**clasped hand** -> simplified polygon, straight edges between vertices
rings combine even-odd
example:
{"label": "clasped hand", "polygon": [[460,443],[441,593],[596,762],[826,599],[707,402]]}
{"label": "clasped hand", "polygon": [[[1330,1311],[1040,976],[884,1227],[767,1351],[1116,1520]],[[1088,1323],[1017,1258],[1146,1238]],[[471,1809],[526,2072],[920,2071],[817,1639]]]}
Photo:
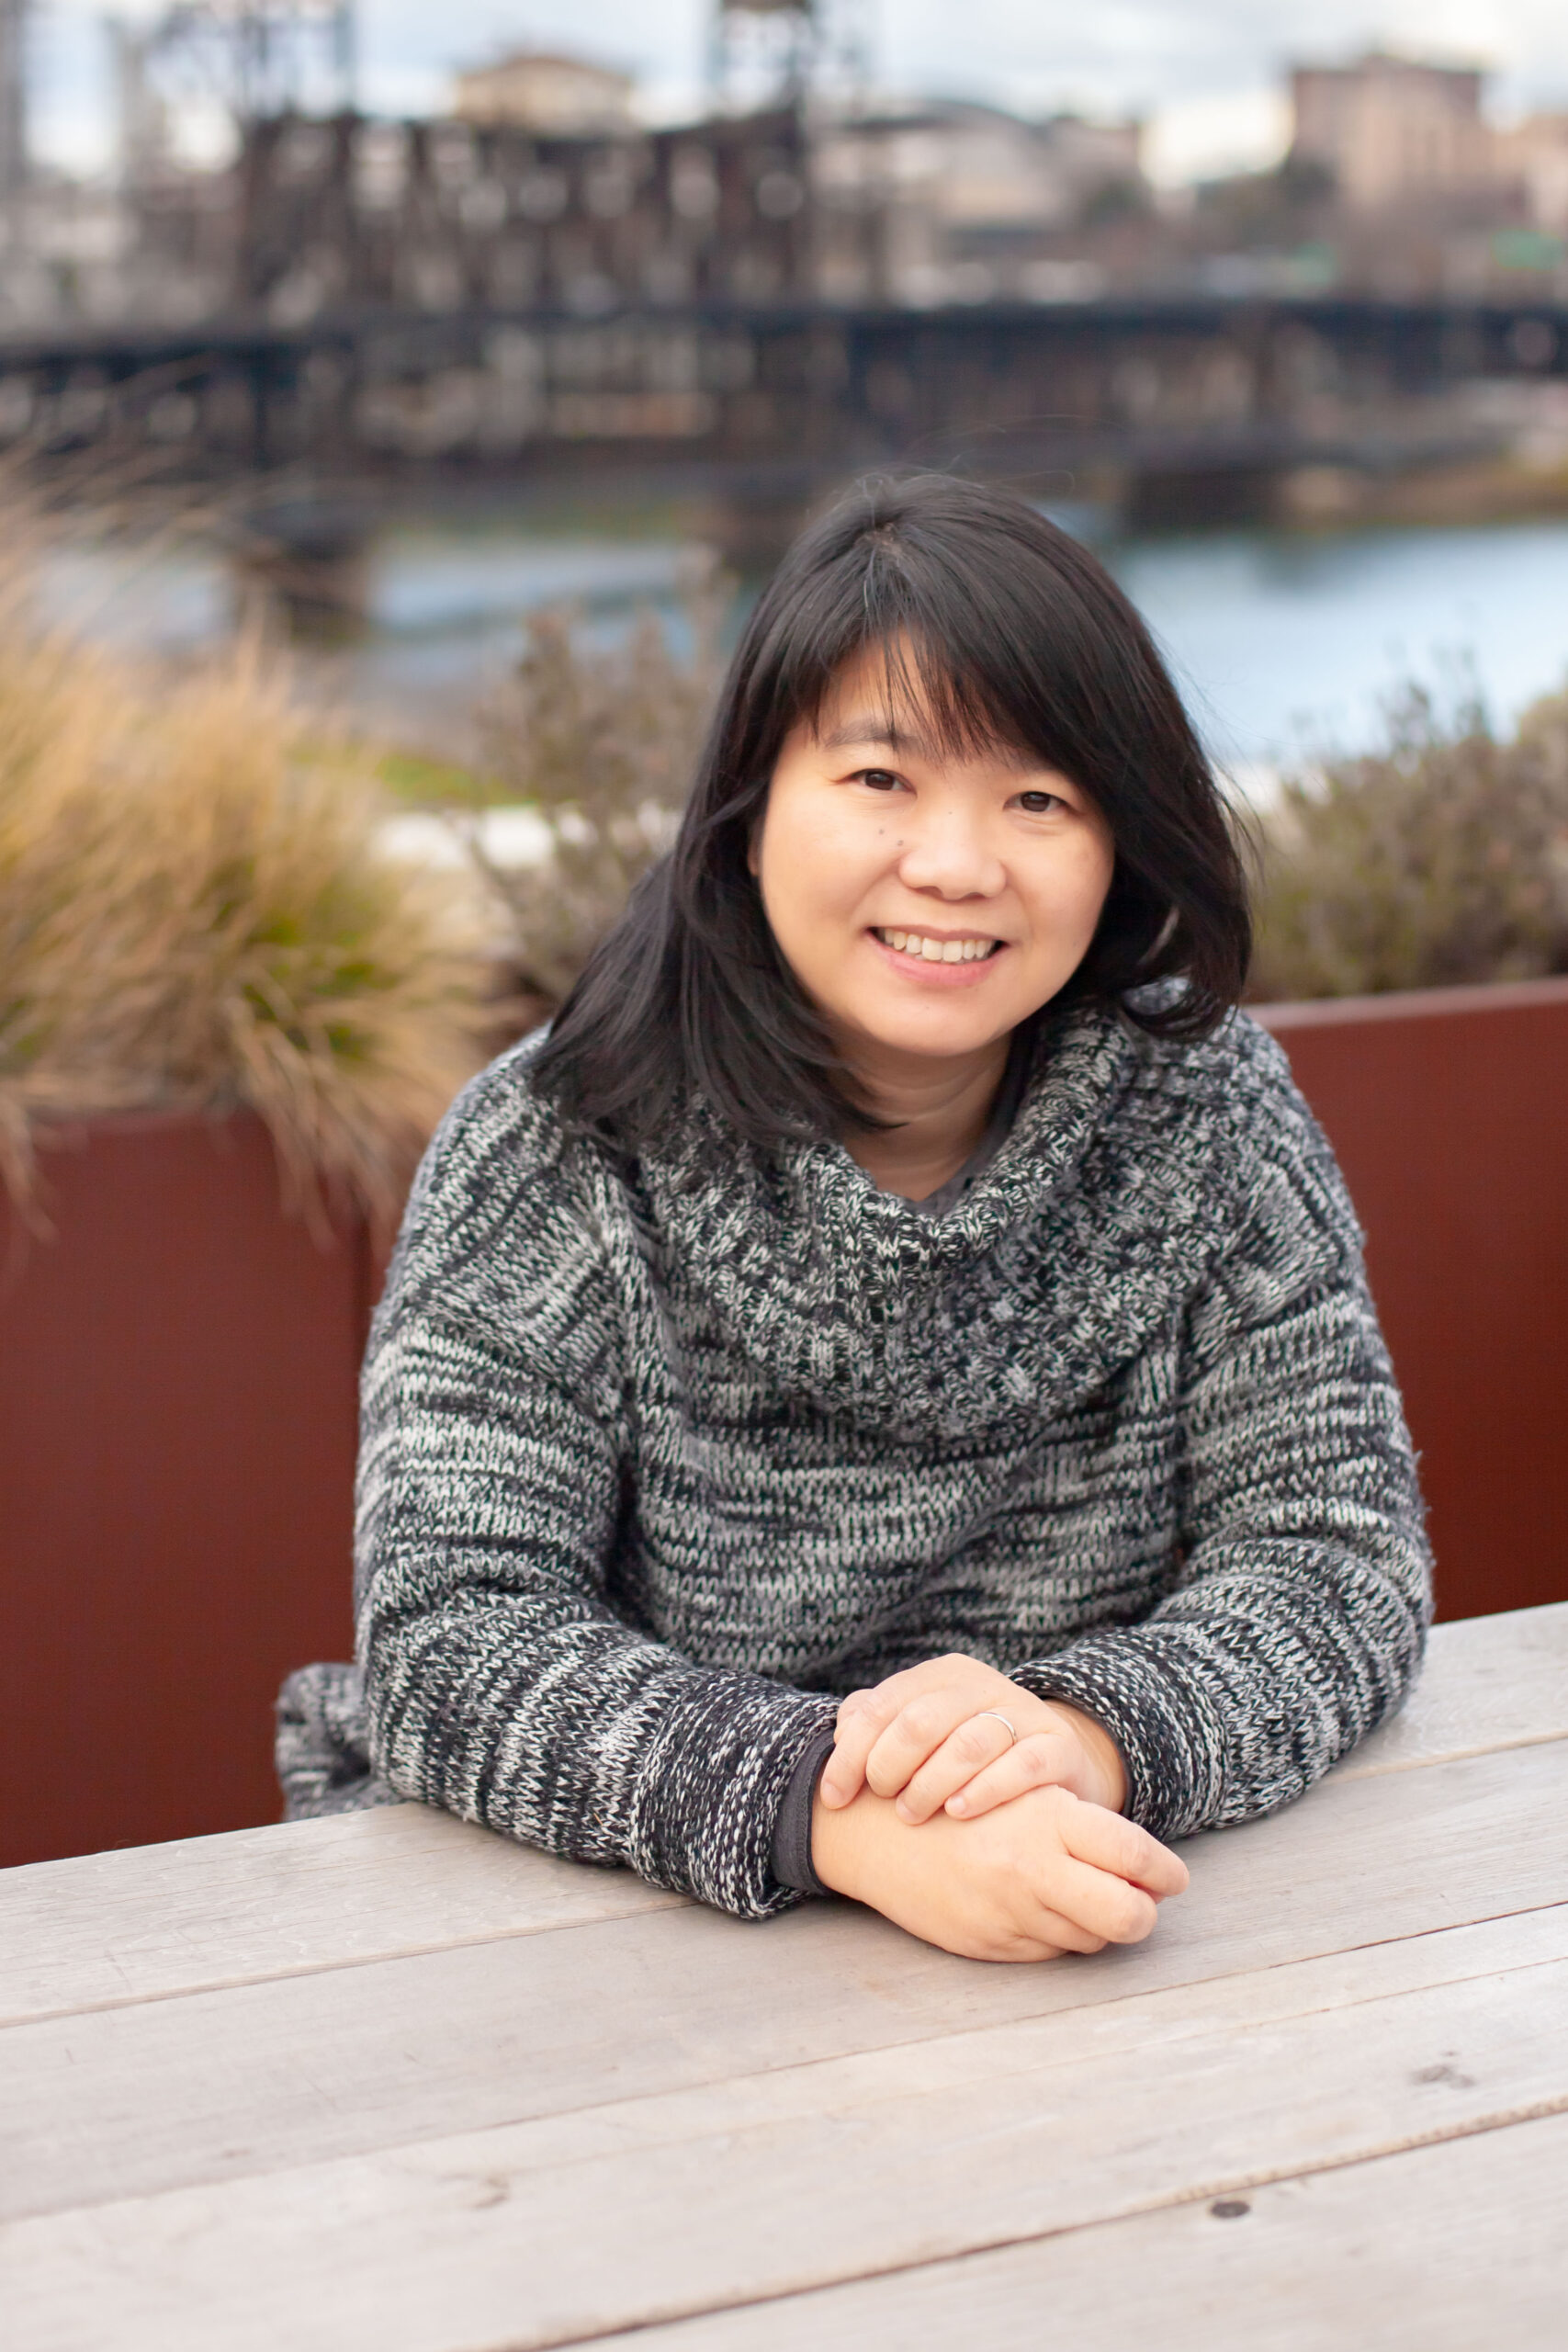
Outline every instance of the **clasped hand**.
{"label": "clasped hand", "polygon": [[812,1856],[824,1883],[874,1907],[923,1939],[969,1957],[1028,1961],[1142,1939],[1154,1926],[1158,1901],[1185,1888],[1188,1874],[1179,1857],[1120,1815],[1126,1797],[1125,1766],[1115,1743],[1100,1724],[1063,1702],[1040,1700],[979,1660],[957,1654],[929,1661],[846,1698],[839,1711],[835,1747],[822,1776],[813,1815]]}

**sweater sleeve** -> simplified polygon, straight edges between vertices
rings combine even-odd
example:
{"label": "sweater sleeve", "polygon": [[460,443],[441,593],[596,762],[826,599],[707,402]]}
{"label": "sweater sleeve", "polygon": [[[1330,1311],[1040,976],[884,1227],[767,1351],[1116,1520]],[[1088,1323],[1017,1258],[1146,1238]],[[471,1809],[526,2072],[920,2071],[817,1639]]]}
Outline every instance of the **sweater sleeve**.
{"label": "sweater sleeve", "polygon": [[1430,1614],[1430,1565],[1413,1454],[1392,1369],[1362,1270],[1359,1235],[1337,1168],[1270,1040],[1252,1047],[1267,1083],[1236,1111],[1250,1121],[1233,1238],[1187,1317],[1180,1399],[1184,1433],[1179,1583],[1142,1623],[1097,1631],[1015,1673],[1024,1688],[1081,1706],[1116,1737],[1128,1766],[1128,1814],[1160,1838],[1179,1837],[1268,1812],[1293,1800],[1401,1702],[1418,1668]]}
{"label": "sweater sleeve", "polygon": [[741,1916],[763,1916],[800,1899],[771,1874],[772,1829],[803,1748],[833,1714],[833,1703],[762,1678],[699,1665],[617,1614],[606,1589],[623,1509],[626,1454],[623,1317],[591,1204],[558,1149],[539,1148],[539,1109],[518,1115],[519,1080],[503,1066],[470,1089],[431,1148],[373,1330],[364,1385],[357,1538],[357,1633],[373,1766],[391,1790],[579,1861],[627,1865],[648,1879]]}

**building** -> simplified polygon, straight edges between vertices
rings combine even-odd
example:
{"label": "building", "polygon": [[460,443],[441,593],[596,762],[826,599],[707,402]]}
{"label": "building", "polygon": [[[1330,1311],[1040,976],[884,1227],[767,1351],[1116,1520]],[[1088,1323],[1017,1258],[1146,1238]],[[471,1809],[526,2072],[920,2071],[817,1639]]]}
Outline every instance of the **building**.
{"label": "building", "polygon": [[1490,185],[1497,173],[1493,134],[1482,115],[1483,74],[1477,69],[1420,62],[1374,51],[1346,66],[1298,66],[1292,73],[1292,162],[1319,165],[1332,175],[1340,202],[1351,211],[1371,211],[1432,196],[1464,194]]}
{"label": "building", "polygon": [[521,51],[455,76],[454,112],[457,118],[477,123],[509,125],[547,136],[581,137],[630,130],[634,125],[632,101],[635,85],[633,76],[576,57]]}
{"label": "building", "polygon": [[1568,231],[1568,112],[1535,115],[1497,136],[1498,161],[1504,175],[1522,187],[1529,215],[1538,229],[1561,233]]}
{"label": "building", "polygon": [[1032,122],[998,108],[962,101],[933,101],[904,112],[825,122],[816,133],[813,178],[819,211],[821,289],[829,299],[923,304],[997,299],[1052,299],[1095,290],[1084,264],[1063,264],[1058,248],[1102,206],[1142,205],[1148,198],[1140,161],[1141,123],[1095,123],[1069,115]]}

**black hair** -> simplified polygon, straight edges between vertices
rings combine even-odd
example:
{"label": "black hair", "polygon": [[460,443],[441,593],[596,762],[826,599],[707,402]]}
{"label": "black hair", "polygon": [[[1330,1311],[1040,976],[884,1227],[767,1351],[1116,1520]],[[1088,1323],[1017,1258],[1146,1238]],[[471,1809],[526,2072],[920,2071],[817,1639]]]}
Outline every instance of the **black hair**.
{"label": "black hair", "polygon": [[[1004,743],[1032,754],[1087,791],[1110,825],[1115,854],[1112,881],[1091,947],[1054,1006],[1098,998],[1156,1035],[1192,1039],[1209,1034],[1242,994],[1252,941],[1244,866],[1213,771],[1145,624],[1097,558],[1016,494],[961,479],[931,474],[862,482],[802,533],[756,604],[731,663],[673,848],[642,881],[564,1001],[532,1074],[573,1127],[634,1151],[695,1091],[742,1135],[765,1148],[869,1119],[818,1014],[775,944],[748,860],[777,758],[791,729],[815,719],[844,664],[871,647],[887,654],[890,693],[911,664],[927,720],[946,748]],[[1165,978],[1183,983],[1128,1002],[1129,993]]]}

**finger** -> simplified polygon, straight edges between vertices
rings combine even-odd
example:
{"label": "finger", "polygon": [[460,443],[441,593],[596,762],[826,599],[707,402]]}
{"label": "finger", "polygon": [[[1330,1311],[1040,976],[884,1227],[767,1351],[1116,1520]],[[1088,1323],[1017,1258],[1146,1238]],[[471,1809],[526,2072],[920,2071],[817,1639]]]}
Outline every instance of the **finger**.
{"label": "finger", "polygon": [[1060,1834],[1067,1853],[1081,1861],[1118,1876],[1158,1900],[1185,1891],[1190,1873],[1181,1859],[1139,1826],[1103,1807],[1079,1801],[1063,1804],[1059,1818]]}
{"label": "finger", "polygon": [[1065,1914],[1046,1907],[1036,1914],[1031,1922],[1031,1932],[1055,1950],[1053,1957],[1067,1951],[1082,1954],[1093,1954],[1104,1949],[1108,1939],[1095,1934]]}
{"label": "finger", "polygon": [[946,1811],[955,1817],[967,1818],[982,1815],[1033,1788],[1054,1785],[1067,1786],[1082,1762],[1077,1742],[1063,1733],[1042,1732],[1021,1738],[944,1800]]}
{"label": "finger", "polygon": [[[995,1686],[1007,1689],[994,1670],[968,1656],[954,1654],[931,1659],[886,1678],[882,1683],[850,1693],[840,1704],[836,1727],[836,1747],[818,1786],[829,1808],[849,1804],[864,1782],[866,1761],[880,1735],[902,1708],[923,1694],[946,1692],[955,1708],[949,1719],[954,1722],[984,1703],[976,1691]],[[967,1683],[970,1692],[966,1707],[956,1704],[955,1692]],[[903,1785],[901,1778],[894,1788],[882,1792],[891,1794]]]}
{"label": "finger", "polygon": [[1066,1953],[1089,1954],[1104,1950],[1105,1939],[1093,1936],[1076,1922],[1044,1906],[1031,1906],[1026,1917],[1015,1920],[1006,1927],[960,1932],[940,1939],[945,1947],[963,1956],[996,1963],[1030,1963],[1058,1958]]}
{"label": "finger", "polygon": [[916,1823],[924,1821],[944,1806],[961,1813],[966,1809],[957,1797],[998,1769],[1010,1752],[1017,1752],[1007,1724],[995,1713],[969,1713],[908,1779],[896,1807],[901,1817]]}
{"label": "finger", "polygon": [[1043,1904],[1059,1917],[1075,1924],[1080,1931],[1107,1943],[1130,1944],[1142,1940],[1152,1931],[1157,1917],[1157,1904],[1147,1892],[1117,1875],[1077,1860],[1069,1854],[1055,1854],[1043,1863],[1035,1882]]}
{"label": "finger", "polygon": [[[960,1957],[995,1964],[1033,1963],[1060,1958],[1066,1948],[1060,1943],[1040,1939],[1032,1932],[1016,1928],[990,1931],[955,1928],[948,1932],[933,1931],[929,1939]],[[1064,1933],[1073,1932],[1066,1922],[1062,1924]],[[1050,1914],[1040,1914],[1041,1922],[1048,1920]],[[1041,1937],[1047,1931],[1042,1924]]]}
{"label": "finger", "polygon": [[864,1785],[866,1758],[886,1724],[897,1713],[905,1694],[897,1687],[903,1678],[894,1676],[882,1684],[851,1692],[840,1705],[836,1721],[835,1744],[819,1781],[820,1794],[829,1809],[848,1805]]}
{"label": "finger", "polygon": [[[879,1735],[867,1758],[865,1770],[866,1782],[879,1796],[897,1797],[912,1777],[961,1724],[966,1724],[976,1713],[974,1694],[949,1688],[919,1693],[901,1705]],[[987,1740],[984,1750],[987,1757],[995,1750]],[[991,1726],[1000,1735],[1000,1724]]]}

